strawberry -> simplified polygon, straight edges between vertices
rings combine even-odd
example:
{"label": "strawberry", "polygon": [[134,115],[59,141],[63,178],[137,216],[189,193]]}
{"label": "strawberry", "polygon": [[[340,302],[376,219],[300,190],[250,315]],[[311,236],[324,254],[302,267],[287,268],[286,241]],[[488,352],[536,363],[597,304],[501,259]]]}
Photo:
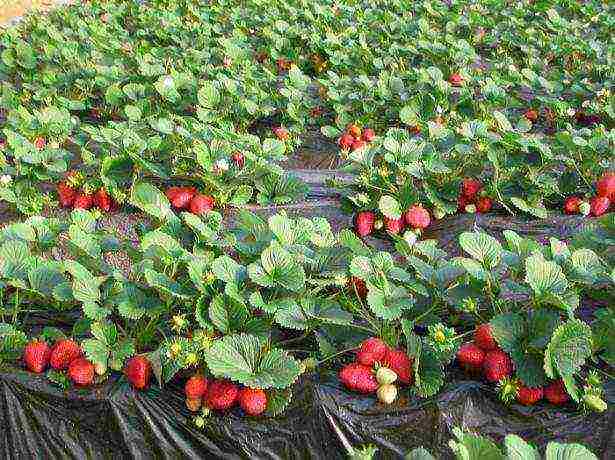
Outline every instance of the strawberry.
{"label": "strawberry", "polygon": [[373,141],[376,136],[374,130],[370,128],[366,128],[363,132],[361,136],[362,140],[363,140],[369,143]]}
{"label": "strawberry", "polygon": [[465,212],[465,207],[472,203],[472,199],[468,198],[467,197],[463,195],[459,195],[457,199],[458,207],[458,212]]}
{"label": "strawberry", "polygon": [[493,202],[491,198],[487,197],[481,197],[477,200],[476,204],[476,208],[478,213],[487,213],[491,210]]}
{"label": "strawberry", "polygon": [[187,208],[190,202],[195,195],[197,191],[194,187],[170,187],[165,193],[170,202],[172,206],[178,209],[183,209]]}
{"label": "strawberry", "polygon": [[349,134],[356,139],[360,139],[362,134],[362,129],[358,126],[353,124],[349,126],[347,130],[348,134]]}
{"label": "strawberry", "polygon": [[208,386],[207,393],[207,404],[211,409],[218,410],[226,410],[232,407],[237,401],[239,390],[238,386],[231,382],[226,380],[215,380]]}
{"label": "strawberry", "polygon": [[74,209],[82,209],[89,210],[93,205],[93,196],[94,195],[82,192],[79,192],[74,201],[73,205]]}
{"label": "strawberry", "polygon": [[68,375],[71,380],[75,385],[82,386],[87,386],[92,384],[94,380],[95,372],[94,366],[91,362],[84,358],[78,358],[71,363],[68,369]]}
{"label": "strawberry", "polygon": [[486,353],[483,363],[483,376],[490,382],[498,382],[512,374],[512,361],[506,353],[500,350],[494,350]]}
{"label": "strawberry", "polygon": [[598,196],[591,199],[590,202],[591,215],[597,217],[601,216],[607,212],[610,206],[611,202],[607,197],[602,196]]}
{"label": "strawberry", "polygon": [[198,412],[200,409],[202,405],[202,398],[196,398],[192,399],[190,398],[186,398],[186,407],[192,412]]}
{"label": "strawberry", "polygon": [[148,386],[151,374],[151,365],[148,359],[142,355],[138,355],[129,359],[126,364],[124,370],[124,374],[133,387],[138,390],[143,390]]}
{"label": "strawberry", "polygon": [[450,75],[448,80],[451,85],[457,87],[463,86],[462,85],[464,81],[463,77],[458,73],[454,73]]}
{"label": "strawberry", "polygon": [[188,399],[199,399],[203,397],[206,393],[208,381],[203,375],[197,374],[189,378],[186,383],[184,388],[186,397]]}
{"label": "strawberry", "polygon": [[461,345],[457,353],[457,359],[462,368],[468,371],[476,370],[481,368],[485,357],[485,352],[480,348],[473,343],[465,343]]}
{"label": "strawberry", "polygon": [[48,365],[51,353],[51,349],[45,341],[34,340],[26,345],[24,350],[23,357],[26,366],[31,372],[40,373],[44,372]]}
{"label": "strawberry", "polygon": [[76,342],[70,339],[61,339],[52,347],[50,357],[50,363],[51,367],[57,370],[64,370],[68,368],[72,361],[82,357],[82,350]]}
{"label": "strawberry", "polygon": [[339,374],[339,378],[342,384],[351,391],[358,391],[356,392],[367,394],[376,392],[378,388],[378,383],[375,376],[370,367],[357,363],[351,363],[342,368]]}
{"label": "strawberry", "polygon": [[467,198],[469,202],[473,201],[478,193],[482,188],[482,184],[478,180],[471,178],[466,178],[462,180],[461,189],[461,195],[466,198]]}
{"label": "strawberry", "polygon": [[602,197],[608,198],[611,202],[615,201],[615,172],[605,172],[599,180],[597,181],[596,186],[597,196]]}
{"label": "strawberry", "polygon": [[523,405],[530,406],[541,400],[543,397],[543,389],[540,387],[527,387],[523,385],[520,385],[517,391],[516,397],[519,402]]}
{"label": "strawberry", "polygon": [[391,349],[387,348],[383,361],[384,365],[396,373],[399,381],[408,385],[412,384],[413,379],[412,358],[407,355],[404,351],[397,349]]}
{"label": "strawberry", "polygon": [[356,151],[364,148],[368,145],[367,144],[364,140],[359,139],[355,139],[352,144],[351,146],[351,150],[354,151]]}
{"label": "strawberry", "polygon": [[493,337],[491,327],[488,323],[484,323],[477,326],[474,333],[474,343],[480,348],[484,351],[491,351],[497,349],[498,345]]}
{"label": "strawberry", "polygon": [[552,404],[556,405],[560,405],[564,404],[569,401],[570,398],[565,388],[564,382],[560,379],[552,382],[544,388],[544,395],[547,400]]}
{"label": "strawberry", "polygon": [[349,150],[352,146],[354,139],[350,134],[346,133],[345,133],[338,139],[338,143],[341,149],[345,150]]}
{"label": "strawberry", "polygon": [[537,111],[533,109],[529,109],[525,111],[523,115],[526,119],[532,122],[536,122],[539,116],[538,111]]}
{"label": "strawberry", "polygon": [[355,218],[355,231],[360,237],[364,237],[369,235],[373,232],[374,228],[375,218],[375,213],[369,211],[358,212]]}
{"label": "strawberry", "polygon": [[365,281],[357,277],[351,276],[348,281],[348,286],[354,294],[355,290],[357,294],[361,299],[366,299],[368,291]]}
{"label": "strawberry", "polygon": [[108,212],[112,210],[114,206],[113,205],[113,200],[108,193],[104,188],[101,188],[94,194],[93,201],[94,206],[98,208],[102,211]]}
{"label": "strawberry", "polygon": [[402,232],[404,228],[404,219],[402,218],[397,219],[393,219],[386,217],[384,219],[384,224],[386,231],[394,235],[398,234]]}
{"label": "strawberry", "polygon": [[200,194],[196,194],[190,202],[189,207],[190,212],[197,215],[201,215],[209,211],[211,211],[214,207],[214,201],[213,197],[206,195]]}
{"label": "strawberry", "polygon": [[232,160],[235,165],[238,169],[242,169],[245,163],[245,156],[240,152],[235,152],[232,156]]}
{"label": "strawberry", "polygon": [[387,346],[380,338],[372,337],[362,342],[360,349],[357,353],[356,360],[358,363],[366,366],[371,367],[378,361],[379,362],[383,360],[387,350]]}
{"label": "strawberry", "polygon": [[408,225],[414,229],[423,229],[428,227],[431,221],[430,217],[429,212],[420,205],[412,205],[404,215],[405,220]]}
{"label": "strawberry", "polygon": [[579,207],[582,202],[581,198],[574,196],[570,196],[566,198],[563,207],[565,214],[573,215],[571,214],[577,214],[581,211]]}
{"label": "strawberry", "polygon": [[35,145],[36,149],[41,150],[45,148],[46,146],[46,140],[42,137],[37,137],[34,141],[34,147]]}
{"label": "strawberry", "polygon": [[281,127],[276,127],[272,128],[273,133],[274,133],[279,140],[287,140],[289,137],[289,133],[285,128],[280,126]]}
{"label": "strawberry", "polygon": [[239,393],[238,399],[240,407],[250,416],[257,416],[262,414],[267,409],[267,397],[264,391],[261,389],[243,388]]}
{"label": "strawberry", "polygon": [[77,191],[72,187],[65,182],[60,182],[57,186],[57,191],[60,205],[65,208],[69,208],[73,206],[77,195]]}

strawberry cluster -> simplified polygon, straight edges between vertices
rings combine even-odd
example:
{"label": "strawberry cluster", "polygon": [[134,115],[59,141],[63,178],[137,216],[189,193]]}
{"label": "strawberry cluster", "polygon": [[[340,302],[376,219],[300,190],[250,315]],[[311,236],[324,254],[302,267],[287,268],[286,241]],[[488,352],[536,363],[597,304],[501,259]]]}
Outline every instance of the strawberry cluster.
{"label": "strawberry cluster", "polygon": [[184,388],[186,399],[186,405],[189,410],[196,413],[203,405],[208,409],[220,411],[228,410],[238,403],[245,413],[250,416],[259,416],[267,409],[267,394],[261,389],[255,389],[247,387],[240,387],[232,382],[227,380],[214,380],[209,382],[206,377],[201,374],[195,374],[187,380]]}
{"label": "strawberry cluster", "polygon": [[514,366],[510,356],[501,349],[494,338],[491,327],[487,322],[476,327],[473,342],[463,343],[457,353],[457,361],[464,370],[472,375],[482,375],[488,382],[498,384],[504,398],[504,393],[512,393],[518,402],[524,405],[533,405],[545,397],[550,403],[558,405],[566,403],[569,397],[561,380],[553,381],[543,388],[539,387],[528,387],[520,383],[518,379],[513,379]]}
{"label": "strawberry cluster", "polygon": [[570,196],[566,198],[563,208],[564,213],[571,215],[576,214],[590,215],[598,217],[608,212],[611,207],[615,205],[615,171],[610,171],[603,174],[596,184],[596,194],[588,202],[577,196]]}
{"label": "strawberry cluster", "polygon": [[375,139],[376,135],[373,129],[369,128],[362,128],[355,124],[351,124],[339,138],[337,142],[341,149],[347,151],[349,150],[354,151],[359,150],[365,147]]}
{"label": "strawberry cluster", "polygon": [[212,196],[200,194],[195,187],[189,187],[185,186],[179,187],[174,186],[167,189],[165,194],[174,208],[181,210],[187,210],[196,215],[201,215],[214,209],[215,202]]}
{"label": "strawberry cluster", "polygon": [[[84,387],[94,384],[95,375],[104,375],[107,371],[106,366],[95,365],[85,358],[83,350],[76,341],[69,339],[60,339],[51,348],[46,341],[37,339],[28,343],[24,349],[23,360],[28,370],[35,373],[43,373],[50,367],[54,370],[62,372],[66,370],[68,378],[77,386]],[[135,356],[126,363],[125,374],[130,383],[137,389],[143,389],[148,386],[151,373],[151,366],[147,358],[140,356]]]}
{"label": "strawberry cluster", "polygon": [[394,402],[397,396],[397,388],[392,384],[397,381],[410,386],[413,382],[413,376],[412,359],[402,350],[389,348],[380,338],[373,337],[363,341],[356,355],[355,361],[343,367],[339,373],[340,382],[349,390],[364,394],[376,393],[380,401],[388,405]]}
{"label": "strawberry cluster", "polygon": [[354,222],[355,231],[359,237],[364,237],[368,236],[376,230],[383,228],[390,234],[397,235],[401,233],[405,230],[410,230],[418,235],[423,230],[429,226],[431,222],[431,217],[429,211],[424,208],[421,204],[415,204],[402,214],[401,218],[395,219],[384,216],[382,220],[376,218],[376,214],[372,211],[363,211],[356,214]]}
{"label": "strawberry cluster", "polygon": [[477,213],[488,213],[492,208],[493,204],[493,200],[486,194],[480,181],[472,178],[463,179],[458,197],[458,212]]}
{"label": "strawberry cluster", "polygon": [[101,211],[106,212],[115,212],[119,207],[118,203],[112,198],[104,187],[97,188],[87,184],[82,184],[82,178],[77,172],[71,171],[66,175],[65,179],[59,183],[56,188],[60,205],[64,208],[79,209],[86,209],[97,208]]}

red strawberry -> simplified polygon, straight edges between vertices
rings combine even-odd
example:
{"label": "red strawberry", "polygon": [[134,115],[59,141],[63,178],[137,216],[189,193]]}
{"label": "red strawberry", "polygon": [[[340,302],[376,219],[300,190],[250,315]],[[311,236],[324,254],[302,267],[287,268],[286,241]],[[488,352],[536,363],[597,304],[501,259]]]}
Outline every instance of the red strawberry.
{"label": "red strawberry", "polygon": [[480,369],[483,363],[485,356],[485,352],[473,343],[463,343],[457,353],[457,359],[462,368],[468,371]]}
{"label": "red strawberry", "polygon": [[339,373],[339,379],[344,386],[350,390],[366,394],[377,392],[378,384],[375,375],[370,367],[356,363],[352,363],[345,366]]}
{"label": "red strawberry", "polygon": [[209,211],[211,211],[214,207],[214,201],[213,197],[206,195],[200,194],[196,194],[190,202],[189,207],[190,212],[197,215],[201,215]]}
{"label": "red strawberry", "polygon": [[458,73],[454,73],[450,75],[448,80],[451,85],[457,87],[461,86],[463,84],[464,80],[462,76]]}
{"label": "red strawberry", "polygon": [[361,299],[365,299],[367,297],[368,291],[365,281],[357,277],[351,276],[348,281],[348,286],[354,294],[356,288],[356,292]]}
{"label": "red strawberry", "polygon": [[231,408],[237,401],[239,390],[238,386],[231,382],[226,380],[215,380],[208,386],[207,393],[207,404],[211,409],[220,410],[225,410]]}
{"label": "red strawberry", "polygon": [[101,188],[94,194],[93,201],[94,206],[98,208],[102,211],[108,212],[113,209],[113,200],[108,193],[104,188]]}
{"label": "red strawberry", "polygon": [[73,205],[74,209],[82,209],[89,210],[93,205],[93,195],[84,193],[85,192],[80,192],[76,197]]}
{"label": "red strawberry", "polygon": [[399,381],[408,385],[412,384],[413,378],[412,359],[404,351],[397,349],[390,349],[388,347],[383,360],[383,364],[397,374]]}
{"label": "red strawberry", "polygon": [[413,205],[406,212],[404,216],[405,220],[408,225],[414,229],[423,229],[428,227],[430,223],[430,217],[429,212],[420,205]]}
{"label": "red strawberry", "polygon": [[243,167],[245,163],[245,156],[240,152],[235,152],[232,156],[232,160],[236,167],[239,169],[243,168]]}
{"label": "red strawberry", "polygon": [[347,132],[356,139],[360,139],[362,132],[361,128],[358,126],[353,124],[348,127]]}
{"label": "red strawberry", "polygon": [[352,144],[351,149],[352,151],[356,151],[364,148],[368,145],[367,144],[364,140],[359,139],[355,139]]}
{"label": "red strawberry", "polygon": [[68,375],[71,380],[75,385],[82,386],[87,386],[92,384],[94,380],[95,372],[94,366],[91,362],[84,358],[78,358],[71,363],[68,369]]}
{"label": "red strawberry", "polygon": [[597,196],[602,197],[607,197],[611,202],[615,201],[615,172],[605,172],[600,179],[596,183]]}
{"label": "red strawberry", "polygon": [[349,150],[352,146],[354,139],[351,134],[345,133],[338,139],[338,143],[340,147],[344,150]]}
{"label": "red strawberry", "polygon": [[195,195],[197,191],[194,187],[170,187],[165,193],[170,202],[172,206],[178,209],[183,209],[187,208],[190,202]]}
{"label": "red strawberry", "polygon": [[281,127],[276,127],[272,128],[273,133],[274,133],[279,140],[287,140],[289,137],[289,133],[285,128],[280,126]]}
{"label": "red strawberry", "polygon": [[387,346],[380,338],[372,337],[362,342],[360,349],[357,353],[356,359],[358,363],[369,367],[373,366],[376,361],[381,362],[384,358],[387,350]]}
{"label": "red strawberry", "polygon": [[373,232],[375,220],[375,214],[370,211],[364,211],[358,213],[355,218],[355,231],[360,237],[364,237],[369,235]]}
{"label": "red strawberry", "polygon": [[138,355],[129,359],[124,368],[124,374],[133,387],[138,390],[143,390],[148,386],[151,374],[151,364],[145,356]]}
{"label": "red strawberry", "polygon": [[563,207],[565,214],[570,214],[568,215],[577,214],[581,211],[579,207],[582,202],[581,198],[580,198],[576,196],[571,196],[567,197],[564,203]]}
{"label": "red strawberry", "polygon": [[476,208],[478,213],[487,213],[491,210],[493,202],[491,198],[487,197],[481,197],[477,200],[476,204]]}
{"label": "red strawberry", "polygon": [[37,149],[40,150],[44,149],[46,146],[46,140],[42,137],[38,137],[34,140],[34,144]]}
{"label": "red strawberry", "polygon": [[72,361],[82,357],[82,350],[76,342],[70,339],[64,339],[57,341],[51,350],[50,359],[50,363],[51,367],[57,370],[64,370],[68,368]]}
{"label": "red strawberry", "polygon": [[26,366],[31,372],[40,373],[44,372],[48,365],[51,353],[51,349],[45,341],[34,340],[26,345],[24,350],[23,357]]}
{"label": "red strawberry", "polygon": [[597,217],[601,216],[607,212],[610,206],[611,202],[607,197],[602,196],[598,196],[591,199],[590,202],[591,215]]}
{"label": "red strawberry", "polygon": [[457,199],[458,207],[458,212],[465,212],[465,209],[467,205],[472,203],[473,199],[467,198],[467,197],[463,195],[459,195]]}
{"label": "red strawberry", "polygon": [[569,401],[570,398],[565,388],[564,382],[560,379],[552,382],[544,388],[544,395],[547,400],[551,403],[555,405],[561,405]]}
{"label": "red strawberry", "polygon": [[526,119],[532,122],[538,121],[537,120],[539,115],[537,111],[533,109],[529,109],[525,111],[523,115]]}
{"label": "red strawberry", "polygon": [[498,382],[512,374],[512,362],[508,355],[501,350],[494,350],[486,353],[483,363],[483,374],[489,382]]}
{"label": "red strawberry", "polygon": [[376,135],[373,129],[369,128],[366,128],[363,132],[361,137],[362,139],[363,140],[367,142],[372,142],[376,136]]}
{"label": "red strawberry", "polygon": [[528,387],[521,385],[517,391],[517,400],[523,405],[530,406],[541,400],[543,397],[543,389],[540,387]]}
{"label": "red strawberry", "polygon": [[186,398],[193,400],[202,398],[206,393],[208,381],[203,375],[197,374],[189,378],[186,383],[184,388],[185,392]]}
{"label": "red strawberry", "polygon": [[386,231],[394,235],[398,234],[402,232],[404,228],[404,219],[402,218],[397,219],[393,219],[385,217],[384,219],[384,223]]}
{"label": "red strawberry", "polygon": [[57,186],[57,191],[59,199],[60,205],[65,208],[72,207],[75,201],[77,195],[77,191],[73,187],[69,186],[66,182],[60,182]]}
{"label": "red strawberry", "polygon": [[240,406],[249,416],[257,416],[262,414],[267,409],[267,397],[264,391],[261,389],[243,388],[240,392],[238,397]]}
{"label": "red strawberry", "polygon": [[461,187],[461,194],[470,201],[474,201],[473,200],[482,188],[482,184],[478,180],[471,178],[464,178]]}
{"label": "red strawberry", "polygon": [[474,334],[474,343],[480,348],[484,351],[491,351],[497,349],[498,347],[497,343],[493,337],[491,327],[487,322],[476,327]]}

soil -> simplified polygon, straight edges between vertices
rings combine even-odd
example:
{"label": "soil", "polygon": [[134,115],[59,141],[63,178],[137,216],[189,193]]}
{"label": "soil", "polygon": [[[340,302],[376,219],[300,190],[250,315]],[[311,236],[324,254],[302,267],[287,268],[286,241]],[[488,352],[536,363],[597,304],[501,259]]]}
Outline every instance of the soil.
{"label": "soil", "polygon": [[27,12],[32,10],[45,11],[49,9],[57,3],[70,3],[66,1],[61,2],[57,0],[0,0],[0,26],[7,24],[22,16]]}

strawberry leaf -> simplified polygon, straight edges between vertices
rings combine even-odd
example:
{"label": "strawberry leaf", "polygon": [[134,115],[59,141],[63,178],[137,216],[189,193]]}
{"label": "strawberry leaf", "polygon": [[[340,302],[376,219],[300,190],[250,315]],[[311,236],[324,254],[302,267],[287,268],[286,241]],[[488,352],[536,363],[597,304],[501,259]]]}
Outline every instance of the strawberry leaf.
{"label": "strawberry leaf", "polygon": [[591,355],[592,349],[592,338],[590,326],[578,319],[572,319],[561,325],[555,331],[546,349],[544,360],[544,367],[545,371],[550,378],[565,377],[574,375]]}

